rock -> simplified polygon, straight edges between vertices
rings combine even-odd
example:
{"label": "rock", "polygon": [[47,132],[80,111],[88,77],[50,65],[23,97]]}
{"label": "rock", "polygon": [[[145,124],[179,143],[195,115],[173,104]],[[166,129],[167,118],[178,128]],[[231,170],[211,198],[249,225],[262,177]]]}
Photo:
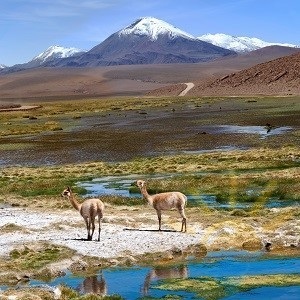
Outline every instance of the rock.
{"label": "rock", "polygon": [[122,265],[131,266],[136,264],[137,262],[137,260],[132,256],[128,256],[124,258],[121,263]]}
{"label": "rock", "polygon": [[171,253],[174,255],[178,255],[179,256],[183,254],[182,248],[181,250],[179,247],[174,247],[171,249]]}
{"label": "rock", "polygon": [[71,270],[69,271],[76,272],[86,270],[88,266],[88,263],[84,262],[86,261],[81,260],[77,260],[75,261],[71,264],[69,268]]}
{"label": "rock", "polygon": [[242,243],[242,247],[244,250],[253,251],[261,250],[263,245],[262,244],[261,240],[258,238],[253,238],[248,240],[247,240]]}
{"label": "rock", "polygon": [[35,278],[48,279],[59,277],[66,275],[66,272],[62,270],[54,268],[48,267],[46,267],[41,269],[36,273],[35,273],[33,277]]}
{"label": "rock", "polygon": [[226,221],[225,222],[214,224],[205,229],[205,233],[201,241],[209,250],[234,249],[241,249],[244,242],[251,239],[258,239],[257,234],[252,226],[242,222]]}
{"label": "rock", "polygon": [[4,273],[0,273],[0,284],[4,284],[15,285],[20,281],[20,277],[17,273],[13,272],[2,272]]}
{"label": "rock", "polygon": [[193,255],[197,257],[204,257],[207,253],[207,249],[205,245],[203,244],[198,244],[194,245],[191,245],[187,247],[184,251],[186,255]]}

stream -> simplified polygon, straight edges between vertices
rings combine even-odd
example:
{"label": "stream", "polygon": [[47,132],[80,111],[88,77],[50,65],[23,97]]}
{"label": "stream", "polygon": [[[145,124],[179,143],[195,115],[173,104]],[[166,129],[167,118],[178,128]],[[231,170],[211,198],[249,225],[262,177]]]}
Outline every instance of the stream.
{"label": "stream", "polygon": [[[139,198],[141,199],[141,194],[132,192],[131,193],[130,188],[135,181],[140,178],[146,178],[165,179],[174,175],[158,175],[149,175],[145,176],[141,175],[109,176],[100,178],[96,178],[90,181],[77,182],[77,185],[83,188],[87,191],[86,197],[96,197],[106,195]],[[214,195],[206,194],[190,195],[186,194],[189,203],[190,203],[194,206],[200,206],[204,205],[211,208],[222,209],[245,209],[250,208],[255,204],[252,202],[240,202],[236,201],[233,203],[232,201],[224,202],[217,201],[217,197]],[[300,204],[296,201],[289,201],[287,200],[283,201],[274,197],[270,197],[264,201],[264,208],[279,208],[298,205]],[[255,191],[247,191],[250,193],[255,193]]]}

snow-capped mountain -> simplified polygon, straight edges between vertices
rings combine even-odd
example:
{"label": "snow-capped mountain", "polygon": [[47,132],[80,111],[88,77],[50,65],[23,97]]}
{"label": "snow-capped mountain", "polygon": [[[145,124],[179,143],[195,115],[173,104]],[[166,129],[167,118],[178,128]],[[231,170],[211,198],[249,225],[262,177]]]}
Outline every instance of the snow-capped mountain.
{"label": "snow-capped mountain", "polygon": [[195,39],[195,37],[164,21],[151,17],[145,17],[137,20],[133,23],[118,32],[119,35],[130,35],[135,34],[133,35],[148,36],[152,41],[157,40],[160,35],[167,35],[171,38],[180,37],[191,39]]}
{"label": "snow-capped mountain", "polygon": [[0,64],[0,69],[8,68],[7,67],[7,66],[3,64]]}
{"label": "snow-capped mountain", "polygon": [[266,42],[262,40],[257,38],[243,37],[238,37],[225,34],[221,33],[216,34],[206,34],[198,37],[200,40],[208,42],[220,47],[238,52],[248,52],[256,50],[264,47],[276,45],[278,46],[293,47],[300,47],[292,44],[284,43],[276,43]]}
{"label": "snow-capped mountain", "polygon": [[32,59],[29,63],[38,62],[36,63],[42,64],[49,61],[59,58],[64,58],[69,57],[83,53],[84,51],[76,48],[70,47],[67,48],[65,47],[55,45],[50,47]]}
{"label": "snow-capped mountain", "polygon": [[17,64],[11,67],[6,67],[8,68],[2,69],[0,68],[1,71],[7,73],[27,69],[45,66],[50,63],[53,63],[59,60],[70,57],[74,57],[78,55],[80,55],[86,51],[84,51],[73,47],[65,48],[67,47],[56,46],[52,46],[48,48],[43,52],[36,56],[30,61],[26,63],[21,64]]}
{"label": "snow-capped mountain", "polygon": [[151,17],[145,17],[137,20],[128,26],[118,31],[110,36],[104,41],[87,52],[77,57],[73,57],[62,59],[57,63],[50,62],[47,66],[88,66],[111,65],[145,64],[168,63],[192,63],[210,60],[229,55],[235,54],[235,52],[211,44],[200,40],[185,32],[161,20]]}

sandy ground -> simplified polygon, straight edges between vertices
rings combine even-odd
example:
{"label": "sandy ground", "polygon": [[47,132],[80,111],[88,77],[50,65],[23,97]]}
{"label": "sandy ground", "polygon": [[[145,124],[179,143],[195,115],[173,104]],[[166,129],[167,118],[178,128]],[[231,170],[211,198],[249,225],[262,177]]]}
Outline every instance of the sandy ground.
{"label": "sandy ground", "polygon": [[[6,256],[13,249],[20,245],[43,241],[65,246],[75,250],[79,254],[104,258],[114,258],[138,255],[151,252],[161,252],[175,248],[184,249],[190,245],[203,244],[209,250],[241,248],[246,244],[259,244],[254,247],[263,247],[265,243],[270,242],[277,247],[294,247],[299,248],[300,244],[299,236],[300,228],[300,218],[291,218],[271,228],[272,222],[268,224],[267,219],[275,220],[282,211],[288,212],[294,210],[299,212],[299,207],[280,209],[271,209],[268,218],[229,218],[224,216],[223,221],[219,216],[201,217],[201,211],[187,211],[188,219],[188,233],[180,233],[181,222],[175,211],[163,213],[163,231],[157,231],[157,216],[153,209],[145,206],[140,208],[120,207],[108,207],[102,224],[101,241],[96,242],[97,234],[94,234],[94,241],[85,241],[86,231],[83,220],[76,210],[56,211],[52,213],[32,210],[25,208],[2,207],[0,210],[0,256]],[[6,224],[14,224],[23,228],[8,233],[1,229]]]}
{"label": "sandy ground", "polygon": [[[23,228],[24,230],[6,233],[0,233],[0,256],[7,256],[11,250],[21,244],[42,241],[47,241],[51,243],[65,246],[75,250],[80,254],[90,256],[95,256],[103,258],[109,258],[120,257],[127,255],[131,252],[135,255],[142,254],[146,252],[157,252],[166,250],[175,247],[184,248],[189,245],[199,243],[202,231],[200,227],[191,233],[184,234],[166,226],[171,232],[157,232],[157,224],[149,225],[142,225],[138,228],[134,228],[134,219],[122,216],[118,218],[112,215],[107,215],[103,220],[100,243],[96,241],[97,234],[94,234],[94,241],[83,241],[86,237],[86,232],[83,220],[77,211],[70,210],[62,212],[48,213],[33,211],[22,208],[2,208],[0,211],[0,227],[9,224],[14,224]],[[149,215],[145,214],[145,219],[151,219],[156,220],[156,214]],[[128,226],[118,224],[120,221],[128,224]],[[178,222],[178,227],[180,226],[180,222]]]}

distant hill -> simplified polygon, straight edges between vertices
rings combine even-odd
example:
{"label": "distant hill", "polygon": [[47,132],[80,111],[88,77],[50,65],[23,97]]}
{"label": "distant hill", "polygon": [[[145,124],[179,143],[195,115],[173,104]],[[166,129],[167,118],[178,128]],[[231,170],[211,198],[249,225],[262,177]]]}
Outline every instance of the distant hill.
{"label": "distant hill", "polygon": [[[188,95],[194,96],[247,95],[300,95],[300,49],[277,46],[271,46],[245,54],[233,58],[223,59],[204,64],[199,65],[198,81],[194,79],[195,87],[188,92]],[[178,95],[177,91],[181,89],[173,84],[149,92],[148,95],[156,96],[171,95]],[[283,53],[288,53],[288,56],[282,56]],[[269,60],[272,56],[274,60]],[[249,68],[244,68],[247,64]]]}
{"label": "distant hill", "polygon": [[[123,65],[80,68],[35,68],[12,73],[0,76],[0,97],[2,100],[7,99],[17,99],[32,98],[45,99],[58,96],[67,99],[77,97],[96,97],[123,95],[128,95],[132,96],[150,94],[155,96],[168,95],[178,95],[183,87],[182,82],[194,82],[196,86],[188,94],[192,94],[195,90],[199,95],[220,94],[224,93],[233,95],[237,90],[232,88],[224,89],[223,88],[211,90],[203,87],[203,82],[212,82],[220,78],[233,73],[237,74],[240,71],[279,57],[283,56],[284,54],[299,53],[300,49],[291,48],[276,46],[272,46],[245,54],[211,61],[197,64],[192,63],[186,64],[162,64],[140,65]],[[263,94],[271,93],[264,87],[258,91]],[[197,89],[202,84],[202,91]],[[260,87],[259,83],[253,87]]]}
{"label": "distant hill", "polygon": [[201,94],[214,95],[218,94],[227,95],[262,94],[266,95],[268,94],[287,95],[300,94],[300,50],[296,53],[291,55],[278,58],[274,60],[256,65],[248,69],[233,73],[214,80],[209,81],[203,84],[200,84],[193,89],[190,93],[190,95],[197,95]]}
{"label": "distant hill", "polygon": [[221,33],[215,34],[206,34],[199,37],[199,39],[213,44],[217,46],[235,51],[239,53],[248,52],[263,48],[269,46],[281,46],[288,47],[299,48],[299,45],[297,45],[286,43],[267,42],[257,38],[252,37],[238,37]]}

